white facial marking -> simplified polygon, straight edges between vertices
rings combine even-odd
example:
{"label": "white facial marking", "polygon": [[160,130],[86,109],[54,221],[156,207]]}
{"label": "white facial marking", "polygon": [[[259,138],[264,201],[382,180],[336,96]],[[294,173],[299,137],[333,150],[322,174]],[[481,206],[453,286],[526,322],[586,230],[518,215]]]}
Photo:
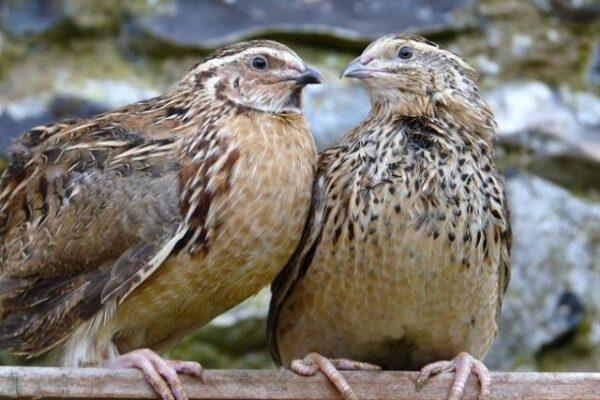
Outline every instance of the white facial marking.
{"label": "white facial marking", "polygon": [[304,65],[303,61],[289,50],[286,51],[278,49],[274,49],[269,47],[254,47],[226,57],[222,57],[209,60],[199,65],[197,71],[208,70],[218,66],[223,65],[241,58],[247,55],[271,55],[272,57],[282,59],[286,65],[295,64]]}

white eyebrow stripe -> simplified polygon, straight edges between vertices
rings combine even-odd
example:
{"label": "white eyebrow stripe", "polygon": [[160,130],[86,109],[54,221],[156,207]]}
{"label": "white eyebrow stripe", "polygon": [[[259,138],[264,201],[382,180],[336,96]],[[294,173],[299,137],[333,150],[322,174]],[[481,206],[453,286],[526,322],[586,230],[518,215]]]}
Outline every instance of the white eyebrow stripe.
{"label": "white eyebrow stripe", "polygon": [[401,43],[407,44],[411,46],[416,50],[427,52],[438,52],[455,61],[464,68],[471,71],[473,68],[468,62],[460,56],[448,50],[438,47],[436,47],[426,43],[413,40],[406,40],[395,38],[390,36],[382,38],[377,41],[373,42],[372,47],[369,51],[376,52],[384,51],[386,47],[395,44],[400,47]]}
{"label": "white eyebrow stripe", "polygon": [[267,54],[277,58],[282,58],[283,56],[284,61],[290,62],[298,62],[303,65],[304,63],[302,59],[289,51],[278,50],[268,47],[252,47],[244,50],[240,52],[226,57],[222,57],[209,60],[199,65],[196,71],[201,71],[213,68],[220,65],[230,62],[249,54]]}

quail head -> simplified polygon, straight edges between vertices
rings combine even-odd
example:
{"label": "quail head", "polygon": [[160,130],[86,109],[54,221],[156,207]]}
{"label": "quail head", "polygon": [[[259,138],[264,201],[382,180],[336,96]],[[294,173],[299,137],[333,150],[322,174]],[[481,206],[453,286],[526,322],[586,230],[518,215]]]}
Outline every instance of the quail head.
{"label": "quail head", "polygon": [[305,376],[322,370],[349,400],[358,397],[339,373],[338,369],[422,369],[418,384],[422,385],[430,375],[443,371],[457,371],[449,399],[459,400],[471,371],[480,378],[482,398],[490,392],[489,372],[480,361],[494,339],[502,301],[509,278],[511,233],[503,180],[494,163],[493,143],[495,124],[492,114],[477,90],[475,72],[462,58],[421,37],[400,34],[383,37],[375,41],[341,73],[343,77],[359,79],[371,97],[371,110],[366,118],[320,156],[308,221],[297,251],[272,285],[273,295],[267,328],[274,360]]}
{"label": "quail head", "polygon": [[201,375],[198,363],[164,360],[153,352],[244,300],[272,281],[296,248],[307,215],[317,156],[313,140],[301,111],[301,96],[304,85],[320,82],[320,76],[287,47],[273,41],[250,41],[221,48],[193,67],[175,87],[163,95],[84,120],[73,120],[37,127],[23,134],[13,147],[12,160],[0,182],[0,346],[26,356],[35,356],[54,348],[61,348],[64,366],[139,367],[163,399],[186,399],[177,373]]}

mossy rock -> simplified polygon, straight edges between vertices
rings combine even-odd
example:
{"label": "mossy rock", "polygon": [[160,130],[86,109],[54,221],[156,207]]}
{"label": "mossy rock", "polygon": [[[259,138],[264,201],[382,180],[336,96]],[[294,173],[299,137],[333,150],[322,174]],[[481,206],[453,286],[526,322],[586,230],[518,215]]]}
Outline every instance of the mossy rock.
{"label": "mossy rock", "polygon": [[592,339],[592,324],[589,317],[579,324],[573,331],[569,332],[541,349],[536,355],[537,366],[539,371],[578,372],[596,371],[600,368],[600,351]]}
{"label": "mossy rock", "polygon": [[266,334],[266,321],[262,318],[254,318],[240,321],[232,326],[221,326],[209,325],[183,339],[181,343],[167,353],[173,359],[194,360],[199,362],[206,368],[265,368],[274,367],[267,350]]}

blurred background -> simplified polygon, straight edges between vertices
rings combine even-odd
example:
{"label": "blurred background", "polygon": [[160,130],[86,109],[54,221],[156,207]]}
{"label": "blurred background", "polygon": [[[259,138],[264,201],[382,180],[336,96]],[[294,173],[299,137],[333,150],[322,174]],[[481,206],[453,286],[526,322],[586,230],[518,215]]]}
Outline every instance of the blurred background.
{"label": "blurred background", "polygon": [[[381,35],[403,31],[418,33],[466,57],[480,72],[480,84],[499,122],[497,156],[507,176],[512,210],[514,237],[512,279],[504,305],[498,337],[486,360],[490,368],[503,370],[600,371],[600,1],[596,0],[240,0],[86,0],[0,0],[0,171],[5,165],[8,146],[16,135],[36,125],[70,117],[85,117],[158,94],[177,81],[196,61],[215,47],[250,38],[270,38],[286,43],[325,74],[327,84],[305,90],[306,114],[321,149],[328,146],[366,114],[369,100],[359,86],[338,79],[339,71],[373,39]],[[199,361],[209,368],[257,368],[273,366],[266,350],[265,325],[269,294],[266,289],[256,297],[220,317],[170,350],[170,356]],[[5,354],[0,359],[4,363],[20,362]]]}

